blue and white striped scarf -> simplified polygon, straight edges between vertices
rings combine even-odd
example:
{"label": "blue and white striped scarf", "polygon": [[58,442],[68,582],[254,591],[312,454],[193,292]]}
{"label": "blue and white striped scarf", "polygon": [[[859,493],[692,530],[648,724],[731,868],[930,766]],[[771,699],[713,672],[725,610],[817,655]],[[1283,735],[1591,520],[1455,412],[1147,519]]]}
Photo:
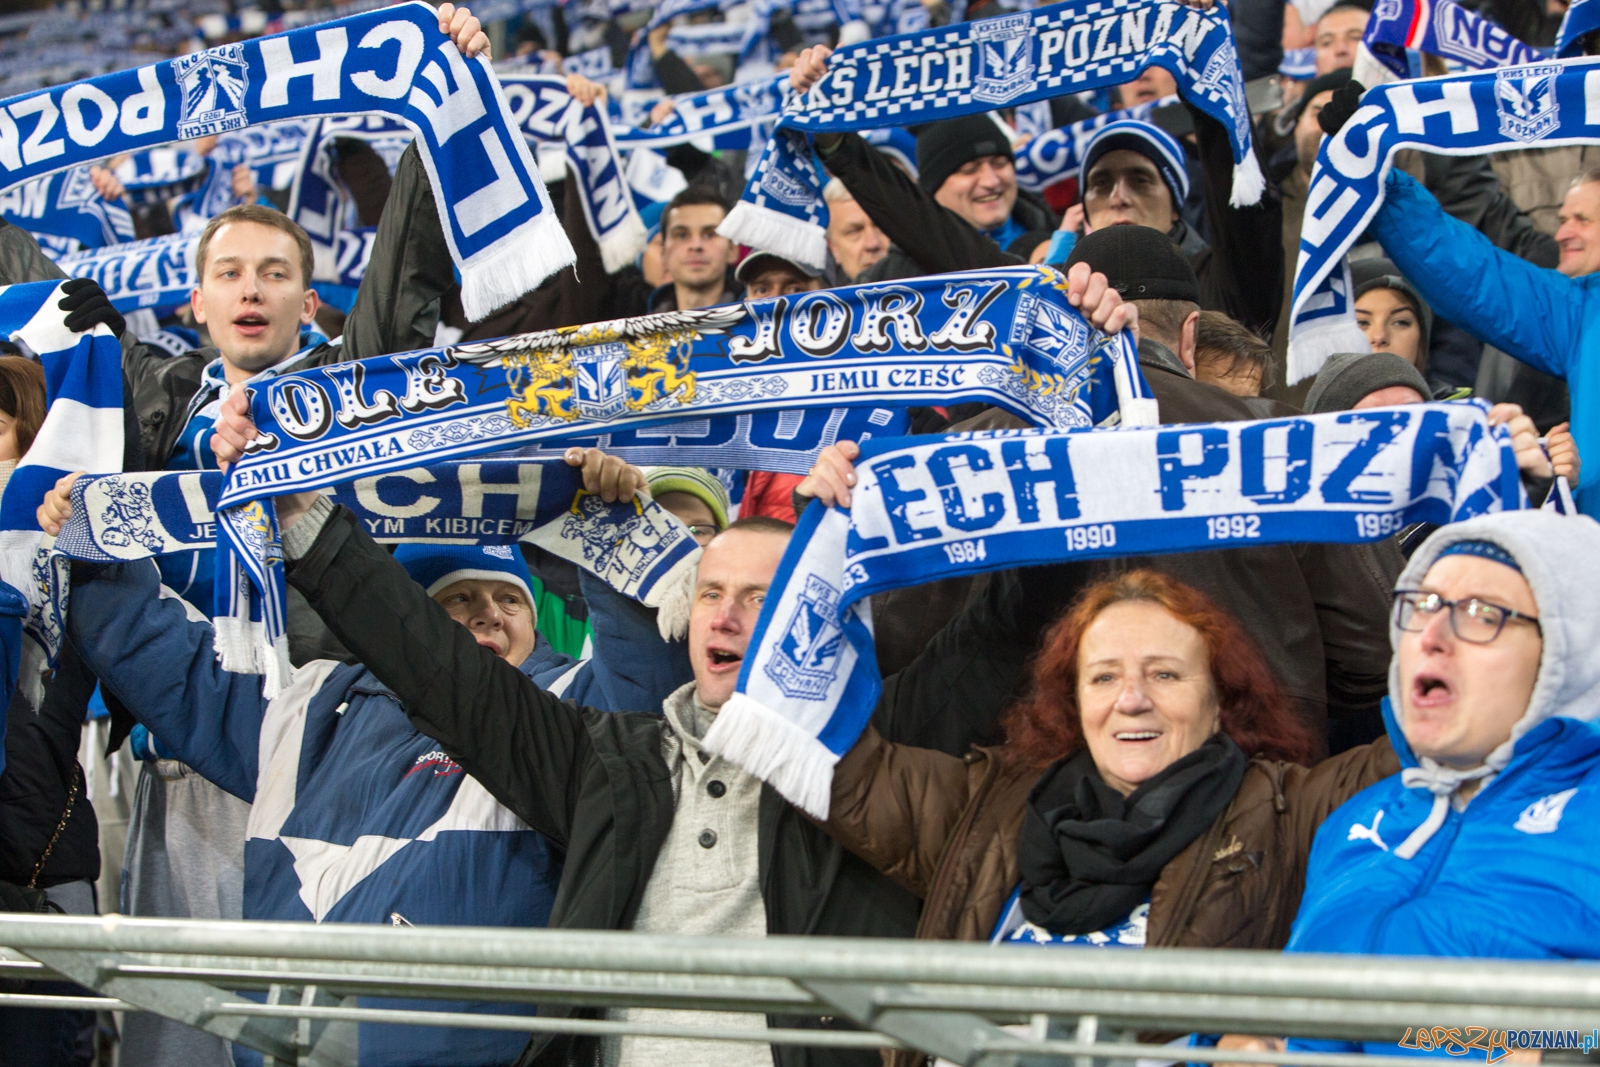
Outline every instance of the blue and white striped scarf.
{"label": "blue and white striped scarf", "polygon": [[789,543],[753,633],[734,696],[722,707],[703,744],[745,767],[813,816],[827,818],[833,765],[854,745],[881,694],[868,596],[925,581],[930,574],[950,576],[1072,560],[1296,542],[1380,541],[1414,522],[1444,523],[1526,505],[1509,432],[1487,424],[1487,403],[1468,401],[1268,420],[1068,434],[1023,430],[871,441],[863,446],[849,509],[811,504]]}
{"label": "blue and white striped scarf", "polygon": [[646,229],[629,192],[605,108],[600,102],[584,107],[568,93],[563,77],[546,75],[506,75],[503,80],[504,91],[517,125],[531,141],[563,144],[568,165],[577,178],[586,220],[608,274],[632,264],[648,241]]}
{"label": "blue and white striped scarf", "polygon": [[383,158],[392,175],[400,156],[414,139],[413,130],[404,123],[380,114],[316,119],[309,122],[292,175],[286,213],[308,234],[314,255],[313,282],[337,283],[342,234],[355,225],[354,198],[336,174],[335,143],[343,138],[364,142]]}
{"label": "blue and white striped scarf", "polygon": [[1600,78],[1600,59],[1582,58],[1383,85],[1366,91],[1358,110],[1335,137],[1323,139],[1310,181],[1294,286],[1287,380],[1291,384],[1315,375],[1327,358],[1337,352],[1367,351],[1367,343],[1355,320],[1347,254],[1381,207],[1394,154],[1405,147],[1446,155],[1474,155],[1535,147],[1600,143],[1600,108],[1591,107],[1588,86]]}
{"label": "blue and white striped scarf", "polygon": [[48,411],[33,443],[11,476],[0,503],[0,578],[25,594],[30,606],[23,627],[26,636],[22,684],[37,708],[44,671],[54,666],[63,633],[63,604],[51,593],[57,588],[45,538],[35,513],[58,479],[75,471],[110,472],[122,470],[124,446],[122,352],[119,340],[103,324],[84,334],[67,331],[62,320],[59,282],[33,282],[0,288],[0,333],[38,357],[45,371]]}
{"label": "blue and white striped scarf", "polygon": [[1380,0],[1372,9],[1353,74],[1356,80],[1367,86],[1410,77],[1411,71],[1407,51],[1418,51],[1458,63],[1470,71],[1535,63],[1549,55],[1548,51],[1532,48],[1492,22],[1450,0]]}
{"label": "blue and white striped scarf", "polygon": [[285,673],[262,665],[281,652],[281,575],[271,497],[487,453],[519,449],[511,458],[550,456],[547,446],[589,444],[608,434],[607,448],[635,462],[704,462],[684,445],[695,445],[720,466],[800,472],[833,440],[904,432],[904,416],[877,409],[983,400],[1052,429],[1155,422],[1155,407],[1127,335],[1103,338],[1066,302],[1064,277],[1048,267],[1016,267],[833,290],[558,330],[422,353],[327,366],[277,377],[252,394],[252,414],[261,435],[230,473],[219,501],[219,566],[248,573],[254,593],[237,576],[218,584],[236,597],[231,613],[251,647],[228,646],[238,669]]}
{"label": "blue and white striped scarf", "polygon": [[[829,56],[827,73],[803,97],[791,93],[778,127],[807,134],[848,131],[887,125],[915,125],[1125,83],[1153,64],[1172,72],[1181,94],[1228,129],[1236,163],[1230,202],[1237,206],[1258,202],[1265,183],[1251,145],[1250,118],[1231,28],[1225,10],[1199,11],[1176,3],[1141,0],[1067,0],[1049,7],[843,47]],[[733,240],[822,268],[819,196],[802,196],[809,155],[797,139],[773,137],[741,199],[718,231]]]}
{"label": "blue and white striped scarf", "polygon": [[482,56],[468,62],[439,29],[436,11],[414,1],[286,33],[226,45],[11,99],[0,105],[0,182],[6,185],[119,154],[277,120],[320,115],[374,112],[402,120],[418,132],[450,249],[462,277],[462,303],[469,318],[478,319],[534,287],[575,258],[522,139],[516,135],[490,64]]}

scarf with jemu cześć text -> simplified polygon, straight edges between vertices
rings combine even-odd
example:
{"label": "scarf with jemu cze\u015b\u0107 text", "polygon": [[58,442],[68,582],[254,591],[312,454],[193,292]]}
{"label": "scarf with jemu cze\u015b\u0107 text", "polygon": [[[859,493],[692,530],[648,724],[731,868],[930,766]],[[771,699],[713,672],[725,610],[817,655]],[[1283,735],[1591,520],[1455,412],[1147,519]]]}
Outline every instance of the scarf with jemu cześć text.
{"label": "scarf with jemu cze\u015b\u0107 text", "polygon": [[1380,0],[1373,8],[1353,71],[1354,79],[1367,86],[1410,77],[1410,67],[1406,51],[1412,50],[1454,61],[1469,69],[1478,70],[1535,63],[1548,56],[1549,51],[1532,48],[1492,22],[1450,0]]}
{"label": "scarf with jemu cze\u015b\u0107 text", "polygon": [[[916,125],[1128,82],[1152,64],[1170,71],[1182,95],[1228,129],[1236,161],[1230,202],[1237,206],[1258,203],[1265,183],[1251,145],[1250,118],[1232,32],[1224,9],[1201,11],[1170,2],[1151,3],[1146,0],[1069,0],[1045,8],[865,42],[836,50],[828,59],[828,70],[806,95],[790,94],[778,126],[799,134],[848,131],[890,125]],[[718,230],[727,238],[822,269],[825,249],[821,230],[820,171],[803,137],[772,137],[741,199]]]}
{"label": "scarf with jemu cze\u015b\u0107 text", "polygon": [[[327,366],[278,376],[251,391],[251,412],[260,435],[231,470],[219,501],[219,560],[232,553],[264,606],[253,665],[279,648],[282,580],[271,497],[493,452],[507,459],[560,455],[552,446],[589,443],[604,433],[608,449],[635,463],[698,463],[708,451],[720,466],[801,472],[831,441],[905,432],[904,406],[984,400],[1038,424],[1061,428],[1155,421],[1154,403],[1127,336],[1102,337],[1067,303],[1065,277],[1048,267],[1015,267],[835,290],[582,326],[415,354]],[[243,579],[229,579],[235,605],[251,600]]]}
{"label": "scarf with jemu cze\u015b\u0107 text", "polygon": [[7,185],[109,156],[281,119],[373,112],[399,119],[417,131],[449,247],[462,278],[462,301],[468,318],[476,320],[530,290],[575,258],[522,138],[516,134],[490,64],[482,56],[467,61],[439,27],[435,10],[415,1],[267,37],[248,40],[13,98],[0,105],[0,181]]}
{"label": "scarf with jemu cze\u015b\u0107 text", "polygon": [[585,108],[567,92],[564,78],[547,75],[507,75],[502,78],[503,89],[517,125],[530,140],[564,144],[567,163],[577,180],[586,220],[608,274],[632,264],[647,243],[647,233],[628,188],[604,107],[600,101]]}
{"label": "scarf with jemu cze\u015b\u0107 text", "polygon": [[[375,479],[343,483],[326,492],[334,502],[349,507],[374,538],[385,543],[423,542],[508,546],[530,542],[596,574],[620,592],[662,610],[663,628],[687,617],[686,579],[690,580],[700,551],[686,527],[658,504],[641,499],[610,504],[583,490],[581,473],[560,461],[509,462],[491,456],[475,462],[457,462],[395,472]],[[69,558],[97,562],[125,562],[216,545],[216,504],[224,477],[219,471],[105,475],[79,479],[72,489],[73,515],[55,540],[54,552]],[[266,620],[283,610],[281,604],[258,604],[253,619],[241,619],[237,567],[231,560],[218,582],[214,618],[218,658],[226,669],[263,675],[269,695],[278,692],[289,678],[278,655],[262,657],[256,653],[267,645]],[[64,611],[68,602],[64,586],[59,595]]]}
{"label": "scarf with jemu cze\u015b\u0107 text", "polygon": [[880,696],[869,595],[926,581],[929,574],[960,575],[1087,558],[1298,542],[1378,541],[1417,521],[1443,523],[1526,505],[1508,430],[1489,426],[1482,400],[1266,420],[1099,432],[1003,431],[871,441],[863,445],[849,509],[811,504],[788,545],[753,633],[735,692],[702,742],[709,750],[733,759],[816,818],[827,818],[833,765],[856,743]]}
{"label": "scarf with jemu cze\u015b\u0107 text", "polygon": [[1359,109],[1334,137],[1324,137],[1310,180],[1294,284],[1287,380],[1291,384],[1315,375],[1329,356],[1341,352],[1369,350],[1365,337],[1356,324],[1347,253],[1381,208],[1395,152],[1407,147],[1445,155],[1473,155],[1535,147],[1552,147],[1600,142],[1600,59],[1583,58],[1381,85],[1366,91]]}
{"label": "scarf with jemu cze\u015b\u0107 text", "polygon": [[63,606],[53,593],[57,586],[45,536],[35,513],[59,478],[75,471],[111,472],[123,467],[123,410],[122,349],[117,337],[101,324],[82,334],[66,330],[60,308],[60,284],[54,281],[19,284],[0,288],[0,336],[16,342],[39,358],[46,376],[47,414],[27,454],[18,463],[0,499],[0,578],[22,592],[28,601],[20,688],[37,709],[45,672],[55,664],[63,633]]}

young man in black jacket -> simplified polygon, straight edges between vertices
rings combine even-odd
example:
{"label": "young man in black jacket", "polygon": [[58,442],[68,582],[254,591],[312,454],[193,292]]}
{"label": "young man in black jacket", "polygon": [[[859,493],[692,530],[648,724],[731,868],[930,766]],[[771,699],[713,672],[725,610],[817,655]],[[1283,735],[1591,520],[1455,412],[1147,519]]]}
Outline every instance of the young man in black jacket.
{"label": "young man in black jacket", "polygon": [[[277,500],[290,579],[341,640],[399,697],[414,722],[514,813],[564,847],[567,859],[550,921],[552,927],[743,935],[911,936],[918,903],[742,769],[700,750],[699,740],[732,691],[766,592],[787,542],[788,525],[765,519],[733,525],[710,542],[698,570],[688,638],[695,681],[672,694],[660,708],[606,715],[568,704],[540,689],[481,647],[422,592],[345,511],[312,493]],[[1021,670],[1020,656],[1060,605],[1043,581],[1023,592],[1016,582],[1003,612],[962,626],[913,668],[888,682],[879,714],[880,731],[910,742],[934,720],[955,713],[991,721]],[[719,1067],[871,1067],[877,1052],[709,1042],[664,1048],[643,1037],[606,1041],[550,1034],[532,1039],[521,1064],[655,1064],[666,1056]],[[1136,313],[1084,266],[1072,274],[1073,298],[1098,326],[1112,333],[1135,321]],[[223,463],[235,461],[255,434],[242,393],[225,405],[212,446]],[[637,471],[613,457],[603,457],[589,475],[606,501],[631,497],[641,482]],[[987,674],[996,662],[1010,669],[954,710],[948,703],[968,673]],[[737,1020],[751,1026],[828,1028],[850,1024],[773,1015]],[[672,1022],[710,1024],[701,1013],[670,1012]],[[569,1007],[542,1006],[541,1014],[579,1014]],[[653,1018],[638,1008],[612,1017]]]}

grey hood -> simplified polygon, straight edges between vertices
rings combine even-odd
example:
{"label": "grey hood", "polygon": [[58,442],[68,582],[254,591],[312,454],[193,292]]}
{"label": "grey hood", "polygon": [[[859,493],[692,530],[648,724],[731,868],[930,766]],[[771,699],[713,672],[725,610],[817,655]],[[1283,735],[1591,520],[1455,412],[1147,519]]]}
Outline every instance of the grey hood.
{"label": "grey hood", "polygon": [[[1452,796],[1462,783],[1480,778],[1487,784],[1511,760],[1517,741],[1535,726],[1556,715],[1588,720],[1600,713],[1600,605],[1600,524],[1584,515],[1569,517],[1534,509],[1493,514],[1443,526],[1415,552],[1397,581],[1396,589],[1415,589],[1446,547],[1462,541],[1490,541],[1515,558],[1534,595],[1544,639],[1538,676],[1525,715],[1514,725],[1509,739],[1490,753],[1481,767],[1464,770],[1445,767],[1424,756],[1401,773],[1407,788],[1424,788],[1435,794],[1435,811],[1394,853],[1408,860],[1443,823]],[[1389,694],[1395,722],[1404,729],[1397,656],[1390,661]],[[1391,646],[1397,649],[1400,631],[1390,616]]]}

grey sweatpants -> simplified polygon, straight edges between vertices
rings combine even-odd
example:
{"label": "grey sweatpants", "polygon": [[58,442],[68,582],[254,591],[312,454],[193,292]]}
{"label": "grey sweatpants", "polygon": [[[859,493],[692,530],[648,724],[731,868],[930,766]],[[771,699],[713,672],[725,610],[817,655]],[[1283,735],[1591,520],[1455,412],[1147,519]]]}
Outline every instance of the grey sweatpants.
{"label": "grey sweatpants", "polygon": [[[123,913],[136,916],[236,920],[242,918],[243,850],[250,805],[214,785],[177,760],[143,761],[130,820],[124,862],[122,904]],[[146,1012],[126,1015],[121,1042],[121,1064],[126,1067],[232,1067],[230,1045],[219,1037]]]}

